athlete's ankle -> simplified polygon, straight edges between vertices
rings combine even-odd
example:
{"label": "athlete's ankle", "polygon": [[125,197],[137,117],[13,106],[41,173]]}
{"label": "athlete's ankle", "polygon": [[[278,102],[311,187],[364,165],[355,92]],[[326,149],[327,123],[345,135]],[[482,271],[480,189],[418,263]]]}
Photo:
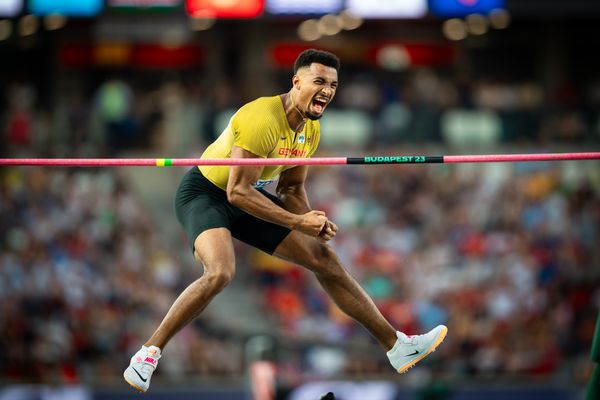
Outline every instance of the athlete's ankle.
{"label": "athlete's ankle", "polygon": [[158,351],[162,352],[162,350],[163,346],[159,346],[148,342],[144,344],[143,343],[142,348],[147,349],[153,348],[158,350]]}

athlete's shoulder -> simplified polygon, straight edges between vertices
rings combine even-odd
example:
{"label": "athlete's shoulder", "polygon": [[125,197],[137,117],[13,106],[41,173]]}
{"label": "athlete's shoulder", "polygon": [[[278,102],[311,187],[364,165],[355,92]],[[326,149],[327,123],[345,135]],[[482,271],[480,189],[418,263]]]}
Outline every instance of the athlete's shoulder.
{"label": "athlete's shoulder", "polygon": [[261,97],[247,103],[238,110],[234,116],[235,121],[239,124],[250,124],[254,125],[271,124],[275,124],[279,123],[281,119],[282,109],[281,101],[279,96],[272,96],[268,97]]}
{"label": "athlete's shoulder", "polygon": [[279,96],[270,96],[268,97],[260,97],[243,105],[238,112],[257,112],[259,111],[264,114],[272,114],[277,115],[280,111],[281,105],[281,101]]}

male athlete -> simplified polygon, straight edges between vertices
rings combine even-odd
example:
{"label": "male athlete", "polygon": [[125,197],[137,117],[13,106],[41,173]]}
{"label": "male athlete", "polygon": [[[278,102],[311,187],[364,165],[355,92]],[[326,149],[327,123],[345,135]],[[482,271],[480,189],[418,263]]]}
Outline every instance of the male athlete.
{"label": "male athlete", "polygon": [[[208,304],[233,278],[235,271],[233,237],[271,254],[300,265],[312,271],[321,285],[341,310],[362,324],[377,340],[386,352],[391,364],[398,372],[403,373],[435,349],[444,339],[448,329],[442,324],[424,335],[408,336],[395,330],[380,313],[371,299],[340,263],[332,247],[326,243],[336,235],[337,226],[321,211],[311,209],[304,186],[308,166],[202,166],[191,170],[184,176],[176,195],[176,214],[187,233],[195,260],[204,266],[204,274],[185,289],[176,300],[156,331],[132,358],[123,376],[130,385],[143,392],[147,390],[163,349],[174,334],[199,315]],[[319,144],[320,134],[319,119],[335,95],[338,84],[339,59],[332,53],[311,49],[301,53],[295,61],[291,89],[287,93],[271,97],[262,97],[245,105],[238,110],[220,136],[203,153],[202,158],[288,158],[312,156]],[[261,188],[277,180],[276,197]]]}

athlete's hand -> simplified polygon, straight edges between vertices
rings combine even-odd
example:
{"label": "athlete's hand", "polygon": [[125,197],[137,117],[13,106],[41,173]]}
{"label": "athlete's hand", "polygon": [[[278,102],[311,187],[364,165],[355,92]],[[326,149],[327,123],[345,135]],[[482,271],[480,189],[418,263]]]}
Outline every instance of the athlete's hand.
{"label": "athlete's hand", "polygon": [[312,210],[300,216],[300,220],[299,221],[294,228],[294,229],[299,231],[305,234],[313,237],[317,237],[324,227],[328,220],[324,212],[316,210]]}
{"label": "athlete's hand", "polygon": [[325,243],[332,239],[336,234],[338,229],[336,224],[329,220],[328,220],[325,224],[323,228],[317,237],[317,238],[320,242]]}

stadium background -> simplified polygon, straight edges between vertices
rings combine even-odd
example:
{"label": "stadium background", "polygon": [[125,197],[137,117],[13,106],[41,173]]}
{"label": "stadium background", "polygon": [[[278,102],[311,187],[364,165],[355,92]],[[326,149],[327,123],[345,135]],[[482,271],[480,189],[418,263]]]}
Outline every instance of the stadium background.
{"label": "stadium background", "polygon": [[[255,97],[284,92],[289,88],[291,63],[301,49],[318,46],[341,56],[340,91],[322,121],[322,145],[317,155],[501,153],[598,150],[600,142],[600,37],[597,33],[600,3],[592,0],[431,0],[427,1],[291,0],[184,1],[178,0],[0,0],[0,157],[195,157],[219,133],[234,109]],[[341,228],[332,245],[395,326],[413,334],[445,322],[451,333],[437,352],[404,376],[396,376],[372,339],[330,303],[307,272],[239,245],[237,278],[198,319],[173,339],[154,378],[148,399],[251,399],[248,366],[258,359],[275,363],[278,399],[310,400],[330,389],[343,399],[580,399],[593,370],[590,352],[600,301],[600,169],[597,161],[582,162],[415,166],[344,166],[312,168],[307,188],[314,208],[325,210]],[[177,294],[199,274],[173,213],[172,196],[184,168],[1,168],[0,181],[0,399],[118,399],[133,395],[120,376],[129,359],[158,323]]]}

